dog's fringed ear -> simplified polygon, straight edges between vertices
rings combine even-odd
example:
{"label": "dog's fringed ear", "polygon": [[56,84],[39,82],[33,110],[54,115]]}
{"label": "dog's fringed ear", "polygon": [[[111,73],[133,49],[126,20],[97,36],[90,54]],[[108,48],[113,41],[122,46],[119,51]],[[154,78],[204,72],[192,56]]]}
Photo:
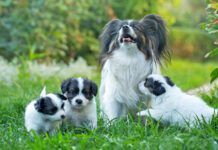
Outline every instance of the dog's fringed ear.
{"label": "dog's fringed ear", "polygon": [[103,64],[104,54],[106,54],[110,52],[110,45],[112,41],[116,36],[118,33],[121,23],[122,22],[118,19],[114,19],[107,23],[103,29],[102,33],[101,34],[99,37],[101,48],[100,60],[101,64]]}
{"label": "dog's fringed ear", "polygon": [[70,83],[70,79],[66,79],[68,80],[64,80],[61,85],[61,90],[64,95],[67,91],[68,85]]}
{"label": "dog's fringed ear", "polygon": [[40,97],[45,97],[46,95],[46,86],[44,86],[40,94]]}
{"label": "dog's fringed ear", "polygon": [[66,98],[63,94],[57,93],[56,95],[62,100],[67,100],[67,96]]}
{"label": "dog's fringed ear", "polygon": [[175,85],[171,79],[167,76],[164,76],[165,79],[168,85],[173,86]]}
{"label": "dog's fringed ear", "polygon": [[93,82],[91,82],[91,90],[94,96],[97,96],[98,89],[97,85]]}
{"label": "dog's fringed ear", "polygon": [[42,111],[42,110],[45,106],[44,102],[45,104],[45,98],[42,97],[38,100],[37,101],[34,105],[35,109],[40,112]]}
{"label": "dog's fringed ear", "polygon": [[158,54],[155,56],[160,56],[164,51],[166,47],[167,43],[165,42],[167,41],[166,36],[166,27],[165,23],[161,17],[157,15],[151,14],[152,15],[147,15],[141,20],[139,21],[143,24],[145,33],[147,38],[149,42],[149,49],[154,50],[155,54]]}

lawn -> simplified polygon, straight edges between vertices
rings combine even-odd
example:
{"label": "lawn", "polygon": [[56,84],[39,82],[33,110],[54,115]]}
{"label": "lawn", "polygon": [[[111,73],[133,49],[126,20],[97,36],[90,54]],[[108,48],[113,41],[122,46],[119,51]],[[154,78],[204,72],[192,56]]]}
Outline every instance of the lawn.
{"label": "lawn", "polygon": [[[140,120],[134,122],[131,118],[127,121],[121,119],[114,122],[114,124],[108,126],[104,126],[103,122],[99,117],[99,124],[96,130],[92,131],[85,129],[69,129],[66,131],[61,131],[56,135],[52,137],[46,136],[37,136],[31,137],[26,131],[24,127],[24,111],[25,107],[30,100],[36,98],[39,94],[44,84],[47,86],[47,91],[54,92],[60,91],[60,83],[63,80],[55,76],[47,78],[32,76],[21,65],[19,75],[17,80],[10,85],[0,82],[0,139],[0,148],[3,149],[70,149],[153,149],[201,149],[218,149],[218,117],[214,118],[210,124],[202,124],[202,128],[188,129],[182,129],[175,126],[164,126],[151,120],[148,120],[148,125],[144,126]],[[169,75],[174,81],[178,85],[183,89],[186,90],[196,87],[209,81],[209,74],[216,65],[216,63],[206,63],[206,64],[195,62],[173,59],[171,63],[163,69],[164,74]],[[208,103],[212,106],[218,107],[218,89],[214,89],[211,93],[205,93],[202,95]],[[92,77],[92,79],[99,83],[100,79],[98,72],[97,75]]]}
{"label": "lawn", "polygon": [[166,67],[162,68],[162,73],[167,75],[172,78],[173,81],[180,87],[184,90],[186,90],[199,87],[200,86],[203,84],[207,83],[210,81],[210,77],[209,75],[211,71],[217,67],[217,62],[209,62],[201,63],[189,60],[173,59],[172,59],[170,63],[168,63]]}

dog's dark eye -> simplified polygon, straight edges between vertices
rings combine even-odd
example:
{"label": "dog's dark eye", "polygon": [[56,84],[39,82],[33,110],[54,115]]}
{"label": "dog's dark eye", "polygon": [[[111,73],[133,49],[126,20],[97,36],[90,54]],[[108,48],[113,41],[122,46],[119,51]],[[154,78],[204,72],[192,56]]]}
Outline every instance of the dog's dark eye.
{"label": "dog's dark eye", "polygon": [[54,107],[50,110],[51,114],[55,114],[57,112],[58,108],[56,107]]}
{"label": "dog's dark eye", "polygon": [[61,109],[64,109],[64,102],[61,106]]}
{"label": "dog's dark eye", "polygon": [[84,94],[88,94],[89,92],[87,90],[83,89],[82,92]]}
{"label": "dog's dark eye", "polygon": [[79,91],[79,89],[77,88],[75,88],[70,91],[73,93],[78,93]]}
{"label": "dog's dark eye", "polygon": [[131,25],[132,28],[136,29],[138,28],[134,25]]}

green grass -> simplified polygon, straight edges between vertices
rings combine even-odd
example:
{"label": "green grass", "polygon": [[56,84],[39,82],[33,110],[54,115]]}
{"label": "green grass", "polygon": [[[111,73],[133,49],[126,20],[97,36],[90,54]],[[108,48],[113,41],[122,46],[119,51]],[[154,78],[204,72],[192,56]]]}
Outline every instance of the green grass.
{"label": "green grass", "polygon": [[[107,127],[103,125],[103,121],[99,118],[99,124],[97,129],[93,131],[82,129],[70,129],[66,131],[61,131],[56,135],[52,137],[46,136],[37,136],[31,137],[26,131],[24,127],[24,111],[25,107],[29,101],[37,97],[39,94],[43,85],[46,84],[47,88],[47,91],[54,92],[60,91],[59,85],[60,87],[61,80],[54,77],[47,80],[41,78],[28,76],[28,73],[22,73],[14,84],[10,86],[0,83],[0,149],[47,149],[138,149],[170,149],[218,149],[218,117],[214,118],[210,125],[202,124],[202,128],[192,129],[182,129],[175,126],[169,126],[165,127],[149,119],[147,127],[143,125],[140,120],[134,121],[131,119],[127,121],[122,119],[118,120],[113,124]],[[164,70],[165,74],[170,75],[177,84],[185,89],[195,87],[209,80],[208,76],[213,64],[206,64],[194,63],[186,61],[176,60],[172,60],[172,64],[170,65]],[[218,88],[209,93],[203,94],[202,97],[212,106],[218,107]],[[100,78],[95,76],[94,80],[99,84]]]}
{"label": "green grass", "polygon": [[174,82],[180,87],[184,90],[186,90],[199,87],[201,85],[209,82],[210,80],[210,76],[209,76],[213,69],[217,67],[217,62],[212,62],[204,63],[194,62],[190,60],[184,60],[176,59],[172,59],[171,62],[166,67],[162,68],[162,73],[171,77]]}

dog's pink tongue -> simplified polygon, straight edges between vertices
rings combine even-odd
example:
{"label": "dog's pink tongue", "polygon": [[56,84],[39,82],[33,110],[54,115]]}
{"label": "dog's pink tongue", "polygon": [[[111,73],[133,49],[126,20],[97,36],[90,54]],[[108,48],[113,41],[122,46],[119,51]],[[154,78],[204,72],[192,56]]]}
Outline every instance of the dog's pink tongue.
{"label": "dog's pink tongue", "polygon": [[123,41],[126,42],[131,42],[132,41],[131,38],[123,38]]}

